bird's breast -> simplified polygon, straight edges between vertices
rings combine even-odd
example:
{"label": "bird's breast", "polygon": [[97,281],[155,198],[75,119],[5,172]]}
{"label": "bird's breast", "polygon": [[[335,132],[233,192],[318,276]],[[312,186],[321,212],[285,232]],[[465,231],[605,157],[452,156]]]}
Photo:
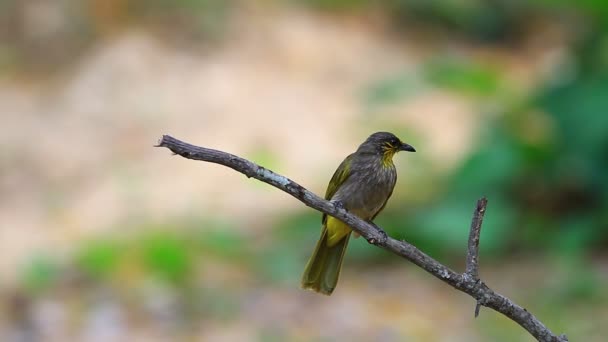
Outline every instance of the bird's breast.
{"label": "bird's breast", "polygon": [[362,167],[347,180],[338,190],[332,199],[341,201],[344,205],[346,209],[365,219],[369,219],[375,215],[382,207],[392,192],[396,182],[396,171],[394,166],[371,166]]}

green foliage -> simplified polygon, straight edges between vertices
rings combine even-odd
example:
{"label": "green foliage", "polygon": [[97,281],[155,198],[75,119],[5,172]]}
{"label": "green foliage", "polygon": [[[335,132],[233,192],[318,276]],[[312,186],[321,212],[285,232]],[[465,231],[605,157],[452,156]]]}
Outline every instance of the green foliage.
{"label": "green foliage", "polygon": [[525,2],[504,0],[490,1],[477,0],[469,1],[445,0],[393,0],[387,2],[397,22],[402,25],[410,25],[414,23],[429,28],[442,28],[449,30],[451,34],[457,33],[484,41],[494,41],[508,38],[527,15],[535,13],[535,6]]}
{"label": "green foliage", "polygon": [[300,214],[295,214],[280,218],[274,226],[270,241],[266,242],[266,246],[257,251],[257,258],[254,259],[254,267],[262,272],[266,277],[275,281],[296,282],[300,276],[300,272],[294,272],[294,270],[303,270],[306,261],[312,252],[321,231],[321,215],[314,211],[307,211]]}
{"label": "green foliage", "polygon": [[[558,89],[545,91],[535,102],[541,111],[547,113],[556,126],[551,138],[544,140],[537,135],[532,143],[516,128],[525,126],[529,118],[524,112],[501,116],[488,125],[486,137],[482,137],[477,149],[468,157],[452,176],[444,198],[438,199],[439,205],[423,215],[421,225],[430,226],[430,235],[439,236],[448,240],[463,239],[466,225],[465,217],[471,214],[460,203],[473,203],[472,197],[486,195],[491,199],[487,220],[482,237],[489,239],[481,245],[496,251],[517,243],[517,237],[524,231],[531,245],[560,248],[564,251],[584,251],[584,246],[598,245],[598,238],[606,238],[602,231],[607,228],[597,213],[600,208],[608,209],[607,193],[608,186],[604,170],[608,169],[608,122],[602,113],[608,106],[608,102],[598,94],[608,91],[608,82],[589,83],[585,80],[577,80],[569,91]],[[461,235],[449,236],[450,226],[461,228]],[[540,229],[543,233],[533,236],[529,229]],[[435,231],[431,228],[443,226],[443,230]],[[494,225],[489,223],[497,219],[501,222]],[[547,231],[543,226],[552,228]]]}
{"label": "green foliage", "polygon": [[513,97],[513,92],[505,83],[504,79],[497,69],[452,56],[434,58],[425,64],[420,72],[403,72],[383,78],[369,86],[364,92],[364,104],[369,107],[371,112],[376,112],[377,107],[384,105],[406,100],[427,90],[436,87],[456,92],[480,99],[488,98],[493,99],[499,99]]}
{"label": "green foliage", "polygon": [[146,236],[141,242],[141,248],[143,260],[145,265],[151,273],[165,280],[172,282],[182,283],[191,275],[192,265],[192,261],[189,248],[187,249],[188,241],[172,233],[164,231],[159,231]]}
{"label": "green foliage", "polygon": [[501,80],[500,76],[496,70],[469,62],[452,58],[438,59],[429,63],[425,67],[425,71],[426,79],[435,85],[452,90],[474,95],[486,96],[496,94],[501,88]]}
{"label": "green foliage", "polygon": [[217,256],[229,260],[238,260],[246,257],[250,250],[246,239],[239,233],[235,229],[234,225],[220,220],[209,220],[204,223],[207,229],[202,229],[197,231],[197,248],[201,254]]}
{"label": "green foliage", "polygon": [[336,11],[340,11],[357,9],[361,8],[370,4],[370,0],[305,0],[304,2],[308,5],[319,9]]}
{"label": "green foliage", "polygon": [[604,175],[608,165],[608,116],[604,115],[605,111],[608,107],[608,97],[605,96],[608,91],[608,68],[603,75],[583,75],[578,79],[556,88],[550,89],[542,94],[538,101],[539,105],[552,113],[559,130],[559,150],[560,158],[556,161],[563,161],[554,163],[554,169],[571,175],[581,188],[585,188],[590,193],[596,193],[592,196],[605,197],[608,190],[608,178]]}
{"label": "green foliage", "polygon": [[402,101],[418,93],[426,88],[424,83],[422,82],[421,77],[411,72],[403,72],[382,79],[373,84],[367,89],[364,92],[364,100],[365,104],[372,107],[377,105],[388,104],[398,101]]}
{"label": "green foliage", "polygon": [[601,299],[606,299],[604,291],[604,285],[597,273],[587,267],[589,261],[577,265],[568,271],[568,279],[564,279],[554,291],[549,293],[546,298],[551,303],[559,303],[563,306],[570,304],[591,303],[596,300]]}
{"label": "green foliage", "polygon": [[603,18],[608,17],[608,3],[602,0],[581,0],[577,1],[563,0],[537,0],[538,3],[543,5],[545,9],[551,8],[555,8],[563,10],[571,10],[578,11],[593,15],[594,17]]}
{"label": "green foliage", "polygon": [[555,237],[549,241],[550,247],[557,253],[564,255],[579,255],[584,254],[589,247],[593,247],[597,242],[601,242],[600,236],[596,230],[600,227],[593,217],[586,215],[573,215],[561,219],[554,233]]}
{"label": "green foliage", "polygon": [[22,281],[26,289],[36,292],[47,290],[55,284],[60,275],[60,268],[53,260],[43,256],[38,256],[33,258],[24,268],[22,276]]}
{"label": "green foliage", "polygon": [[[253,267],[261,273],[262,279],[266,279],[273,282],[286,282],[295,283],[299,279],[301,270],[303,270],[305,263],[294,251],[293,244],[281,243],[275,241],[264,248],[257,251],[257,255],[254,261]],[[311,248],[314,248],[314,241]]]}
{"label": "green foliage", "polygon": [[[608,209],[608,115],[604,115],[608,107],[608,32],[602,11],[590,13],[590,9],[608,5],[588,1],[577,5],[556,1],[561,5],[550,11],[545,8],[552,0],[533,4],[498,2],[404,1],[393,2],[411,14],[424,14],[418,21],[428,18],[447,27],[485,29],[470,18],[491,8],[508,6],[509,10],[503,14],[508,22],[520,20],[512,14],[551,16],[568,8],[577,10],[571,15],[588,20],[588,30],[574,33],[579,35],[571,50],[572,59],[562,66],[535,90],[527,94],[516,92],[497,70],[475,61],[450,56],[438,58],[427,63],[419,75],[397,74],[375,84],[366,91],[366,104],[374,106],[403,100],[432,86],[473,97],[483,109],[488,102],[495,111],[483,118],[475,147],[447,179],[439,181],[448,185],[416,209],[384,214],[390,225],[408,226],[405,232],[395,231],[431,254],[457,253],[466,240],[474,200],[484,195],[489,197],[490,203],[482,237],[481,247],[495,256],[510,250],[538,249],[557,250],[565,254],[585,253],[589,248],[600,248],[608,243]],[[483,32],[481,36],[491,36],[493,32]],[[506,23],[498,20],[496,26]]]}
{"label": "green foliage", "polygon": [[318,238],[321,231],[321,217],[322,215],[315,211],[305,211],[307,212],[298,213],[283,217],[278,219],[272,234],[277,240],[284,241],[292,246],[296,251],[300,250],[304,254],[309,253],[308,249],[313,247]]}
{"label": "green foliage", "polygon": [[84,244],[75,257],[76,265],[89,276],[93,277],[96,279],[106,278],[112,275],[116,270],[121,259],[124,250],[120,244],[112,240],[106,239],[99,239],[101,240],[90,241]]}

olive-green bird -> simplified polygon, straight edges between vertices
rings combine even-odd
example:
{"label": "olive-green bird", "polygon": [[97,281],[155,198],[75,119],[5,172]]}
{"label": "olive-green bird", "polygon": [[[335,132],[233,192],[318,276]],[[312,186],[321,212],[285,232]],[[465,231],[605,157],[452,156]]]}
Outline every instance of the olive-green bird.
{"label": "olive-green bird", "polygon": [[[394,154],[400,151],[416,152],[414,148],[398,139],[394,134],[386,132],[377,132],[368,137],[358,148],[355,152],[349,155],[339,166],[332,177],[327,188],[325,199],[340,203],[345,209],[363,219],[371,221],[382,211],[391,195],[396,184],[397,174],[393,159]],[[337,284],[345,251],[352,231],[346,224],[335,218],[324,214],[322,218],[322,229],[321,236],[311,257],[306,266],[301,283],[303,288],[312,290],[327,295],[332,293]]]}

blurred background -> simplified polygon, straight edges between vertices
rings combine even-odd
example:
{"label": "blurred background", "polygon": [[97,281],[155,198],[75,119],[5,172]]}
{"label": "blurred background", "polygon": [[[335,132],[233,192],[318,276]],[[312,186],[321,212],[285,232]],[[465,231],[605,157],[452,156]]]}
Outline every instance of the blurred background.
{"label": "blurred background", "polygon": [[521,327],[486,308],[473,320],[474,301],[413,266],[358,239],[351,242],[339,286],[331,298],[300,290],[298,280],[320,232],[320,215],[285,194],[220,166],[186,160],[152,146],[165,132],[192,143],[236,153],[287,176],[321,195],[339,162],[373,131],[388,130],[415,146],[419,153],[395,156],[400,178],[392,199],[377,222],[393,236],[407,240],[456,271],[463,271],[468,230],[476,199],[487,195],[489,204],[481,239],[481,275],[488,285],[533,312],[556,333],[566,333],[572,341],[604,341],[608,333],[608,73],[608,1],[425,0],[304,0],[231,1],[211,0],[1,0],[0,5],[0,245],[0,339],[8,341],[533,341]]}

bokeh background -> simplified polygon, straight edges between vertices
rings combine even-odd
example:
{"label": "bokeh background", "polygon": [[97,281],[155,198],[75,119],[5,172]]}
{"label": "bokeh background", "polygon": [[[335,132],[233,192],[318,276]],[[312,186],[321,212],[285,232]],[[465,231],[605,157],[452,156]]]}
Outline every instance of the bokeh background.
{"label": "bokeh background", "polygon": [[1,341],[532,341],[524,329],[486,308],[473,320],[474,301],[413,266],[360,240],[351,241],[338,290],[329,298],[299,289],[299,278],[320,231],[320,215],[281,192],[222,167],[181,159],[153,146],[164,132],[193,143],[236,153],[286,175],[320,195],[340,161],[373,131],[391,130],[419,151],[395,156],[400,178],[391,201],[377,222],[393,236],[407,240],[459,272],[464,268],[467,232],[476,199],[484,195],[490,200],[481,238],[481,274],[487,284],[532,311],[556,333],[566,333],[572,341],[604,341],[608,333],[608,51],[608,1],[361,0],[251,1],[191,0],[1,0],[0,5],[0,258]]}

